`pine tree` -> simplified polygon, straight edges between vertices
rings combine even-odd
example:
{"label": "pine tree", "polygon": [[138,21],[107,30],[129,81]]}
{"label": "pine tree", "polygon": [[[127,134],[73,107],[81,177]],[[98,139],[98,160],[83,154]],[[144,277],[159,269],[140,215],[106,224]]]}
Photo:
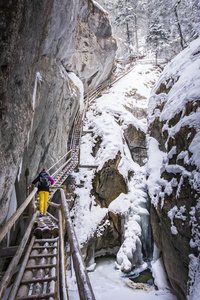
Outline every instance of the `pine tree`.
{"label": "pine tree", "polygon": [[156,61],[156,65],[157,65],[158,53],[164,41],[166,42],[168,39],[168,35],[166,31],[163,27],[163,24],[160,23],[158,18],[156,18],[151,25],[150,25],[148,34],[146,40],[149,47],[155,54]]}

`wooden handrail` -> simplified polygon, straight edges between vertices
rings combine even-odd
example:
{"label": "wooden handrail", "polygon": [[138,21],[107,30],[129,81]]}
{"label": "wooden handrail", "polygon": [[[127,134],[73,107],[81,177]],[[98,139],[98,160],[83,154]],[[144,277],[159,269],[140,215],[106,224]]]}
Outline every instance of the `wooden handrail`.
{"label": "wooden handrail", "polygon": [[69,211],[64,192],[61,188],[60,190],[61,194],[61,199],[62,209],[65,216],[66,227],[69,241],[70,245],[71,254],[72,256],[75,273],[77,281],[78,291],[79,289],[79,295],[81,300],[95,300],[95,298],[91,285],[83,259],[81,253],[74,229],[71,219]]}
{"label": "wooden handrail", "polygon": [[36,193],[38,189],[35,187],[28,197],[27,197],[23,203],[11,217],[3,226],[0,230],[0,242],[2,241],[5,236],[8,232],[15,222],[20,216],[32,200]]}
{"label": "wooden handrail", "polygon": [[66,277],[65,262],[64,247],[63,232],[62,219],[62,215],[61,210],[58,211],[59,217],[59,229],[60,247],[60,266],[61,272],[60,270],[61,279],[62,295],[62,299],[65,300],[69,299],[69,297],[66,282]]}
{"label": "wooden handrail", "polygon": [[16,254],[13,258],[10,264],[1,281],[0,286],[0,299],[2,299],[4,293],[8,285],[9,284],[16,267],[18,264],[24,249],[28,241],[33,225],[37,216],[37,212],[35,212],[31,220],[23,238],[19,246]]}

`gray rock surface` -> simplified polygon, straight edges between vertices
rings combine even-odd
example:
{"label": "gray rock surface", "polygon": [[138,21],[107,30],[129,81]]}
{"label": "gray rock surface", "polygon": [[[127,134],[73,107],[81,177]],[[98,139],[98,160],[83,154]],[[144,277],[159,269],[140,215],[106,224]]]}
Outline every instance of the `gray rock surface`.
{"label": "gray rock surface", "polygon": [[[0,202],[1,208],[0,225],[6,217],[11,195],[19,168],[21,173],[20,180],[20,191],[25,194],[25,179],[24,172],[28,167],[29,171],[28,185],[42,165],[49,166],[65,153],[68,135],[72,125],[74,117],[79,105],[80,91],[75,87],[76,83],[72,84],[67,75],[65,69],[75,72],[84,82],[86,91],[98,85],[109,76],[113,64],[116,48],[116,44],[111,35],[111,30],[107,15],[94,5],[92,1],[51,0],[39,1],[4,0],[0,2],[1,20],[1,26],[0,81],[1,92],[0,97],[0,162],[1,166],[0,175]],[[87,56],[86,63],[83,63],[83,57]],[[81,47],[84,42],[85,48]],[[20,201],[24,200],[23,196]]]}
{"label": "gray rock surface", "polygon": [[100,83],[107,79],[112,70],[115,54],[117,49],[116,40],[112,37],[111,26],[106,12],[101,10],[99,6],[97,6],[91,1],[81,0],[83,1],[79,1],[79,10],[80,12],[77,17],[77,26],[76,26],[74,50],[71,54],[70,59],[63,59],[62,62],[66,69],[74,71],[83,82],[86,92],[91,90],[100,85]]}

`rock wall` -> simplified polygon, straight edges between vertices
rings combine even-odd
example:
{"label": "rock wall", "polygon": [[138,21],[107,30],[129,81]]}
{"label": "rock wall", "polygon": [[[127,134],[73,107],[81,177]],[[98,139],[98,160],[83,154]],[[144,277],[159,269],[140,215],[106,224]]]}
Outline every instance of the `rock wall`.
{"label": "rock wall", "polygon": [[162,252],[164,263],[168,276],[173,288],[177,291],[181,299],[186,299],[188,294],[192,294],[192,288],[198,275],[198,266],[194,262],[199,260],[199,227],[200,223],[199,214],[199,199],[200,176],[199,153],[199,145],[200,141],[199,130],[200,111],[199,90],[200,81],[199,76],[200,57],[199,44],[199,40],[196,40],[186,49],[181,53],[166,67],[154,89],[149,102],[149,112],[148,116],[149,126],[148,154],[149,158],[148,167],[148,183],[151,200],[151,220],[154,238],[156,245]]}
{"label": "rock wall", "polygon": [[112,36],[108,16],[90,0],[74,1],[61,0],[29,1],[23,0],[11,1],[3,0],[0,5],[1,19],[1,44],[2,50],[0,54],[0,85],[1,89],[0,98],[0,162],[1,166],[0,175],[0,200],[1,210],[0,225],[6,216],[13,187],[18,173],[20,193],[23,197],[19,201],[24,201],[25,187],[25,178],[24,173],[28,167],[29,175],[27,184],[29,184],[42,165],[48,167],[66,152],[67,137],[72,125],[75,114],[79,106],[81,92],[78,88],[78,78],[74,84],[66,72],[71,71],[76,73],[84,83],[86,92],[98,85],[109,76],[113,64],[116,48],[116,43]]}
{"label": "rock wall", "polygon": [[87,1],[83,0],[79,2],[79,8],[80,12],[77,17],[77,25],[75,35],[75,40],[74,49],[71,53],[70,59],[63,59],[62,62],[66,69],[74,71],[83,82],[86,92],[92,90],[107,78],[111,72],[113,67],[113,62],[117,48],[116,40],[112,36],[111,27],[108,15],[105,11],[103,11],[99,5],[93,3],[93,1]]}

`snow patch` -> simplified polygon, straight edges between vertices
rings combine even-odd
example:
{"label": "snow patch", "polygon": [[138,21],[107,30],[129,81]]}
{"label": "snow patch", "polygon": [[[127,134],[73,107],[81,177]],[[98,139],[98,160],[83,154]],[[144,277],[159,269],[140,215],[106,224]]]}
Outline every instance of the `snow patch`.
{"label": "snow patch", "polygon": [[84,108],[84,102],[83,104],[84,96],[84,88],[83,83],[79,77],[77,76],[76,75],[76,74],[72,72],[69,72],[67,73],[69,77],[78,88],[80,92],[80,111],[82,112]]}
{"label": "snow patch", "polygon": [[35,109],[36,98],[37,88],[37,84],[38,82],[42,82],[42,77],[40,73],[38,72],[36,72],[36,76],[35,81],[33,94],[32,101],[32,106],[34,111]]}

